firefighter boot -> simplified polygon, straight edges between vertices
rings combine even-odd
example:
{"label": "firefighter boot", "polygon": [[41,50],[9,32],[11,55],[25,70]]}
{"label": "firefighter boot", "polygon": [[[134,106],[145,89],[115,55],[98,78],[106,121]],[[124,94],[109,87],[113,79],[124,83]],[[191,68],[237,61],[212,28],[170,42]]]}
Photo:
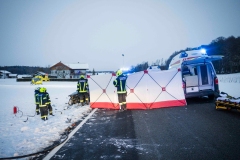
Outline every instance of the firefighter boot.
{"label": "firefighter boot", "polygon": [[54,116],[52,112],[53,111],[49,111],[49,115],[50,115]]}
{"label": "firefighter boot", "polygon": [[123,106],[124,110],[127,110],[126,105],[125,103]]}
{"label": "firefighter boot", "polygon": [[119,112],[125,111],[124,110],[124,109],[122,105],[120,105],[120,108]]}
{"label": "firefighter boot", "polygon": [[42,117],[41,119],[44,121],[48,120],[48,117]]}

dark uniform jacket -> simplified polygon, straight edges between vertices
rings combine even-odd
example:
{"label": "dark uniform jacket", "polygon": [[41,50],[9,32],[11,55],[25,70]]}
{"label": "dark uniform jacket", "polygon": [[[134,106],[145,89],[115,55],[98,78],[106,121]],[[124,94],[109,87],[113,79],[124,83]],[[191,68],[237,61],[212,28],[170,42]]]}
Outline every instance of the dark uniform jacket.
{"label": "dark uniform jacket", "polygon": [[38,98],[39,95],[37,94],[41,93],[37,90],[35,90],[34,93],[35,100],[35,104],[38,105],[39,103],[39,96]]}
{"label": "dark uniform jacket", "polygon": [[126,84],[127,76],[126,76],[122,74],[118,76],[114,82],[113,80],[113,84],[116,88],[117,86],[117,93],[119,94],[126,93]]}
{"label": "dark uniform jacket", "polygon": [[84,78],[80,78],[78,81],[77,87],[77,91],[80,93],[84,93],[88,91],[88,80]]}
{"label": "dark uniform jacket", "polygon": [[40,92],[38,95],[39,101],[39,105],[40,107],[44,107],[51,103],[49,95],[47,92]]}

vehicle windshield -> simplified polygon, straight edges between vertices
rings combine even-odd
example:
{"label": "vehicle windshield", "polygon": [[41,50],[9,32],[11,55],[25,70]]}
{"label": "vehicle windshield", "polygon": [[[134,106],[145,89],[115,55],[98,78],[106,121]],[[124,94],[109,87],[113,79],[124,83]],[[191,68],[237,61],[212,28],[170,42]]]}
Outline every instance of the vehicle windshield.
{"label": "vehicle windshield", "polygon": [[36,81],[40,81],[40,78],[35,78],[32,80]]}

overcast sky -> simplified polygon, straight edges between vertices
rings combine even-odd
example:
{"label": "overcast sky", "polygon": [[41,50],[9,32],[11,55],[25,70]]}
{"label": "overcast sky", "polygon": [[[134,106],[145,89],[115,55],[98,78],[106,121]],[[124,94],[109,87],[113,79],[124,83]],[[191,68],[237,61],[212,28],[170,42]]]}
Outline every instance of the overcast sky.
{"label": "overcast sky", "polygon": [[16,65],[45,67],[54,65],[60,61],[64,63],[89,63],[89,70],[116,70],[122,67],[127,67],[149,61],[150,64],[158,59],[168,59],[173,52],[190,47],[197,47],[204,44],[209,44],[213,40],[221,36],[226,38],[230,36],[240,37],[240,0],[0,0],[0,66],[11,66]]}

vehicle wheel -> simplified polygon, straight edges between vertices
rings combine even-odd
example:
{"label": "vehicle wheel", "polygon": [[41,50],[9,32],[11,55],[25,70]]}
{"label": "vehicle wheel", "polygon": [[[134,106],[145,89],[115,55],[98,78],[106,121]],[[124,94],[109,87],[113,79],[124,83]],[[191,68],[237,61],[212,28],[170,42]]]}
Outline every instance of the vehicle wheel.
{"label": "vehicle wheel", "polygon": [[214,100],[215,99],[215,95],[208,95],[209,100]]}

